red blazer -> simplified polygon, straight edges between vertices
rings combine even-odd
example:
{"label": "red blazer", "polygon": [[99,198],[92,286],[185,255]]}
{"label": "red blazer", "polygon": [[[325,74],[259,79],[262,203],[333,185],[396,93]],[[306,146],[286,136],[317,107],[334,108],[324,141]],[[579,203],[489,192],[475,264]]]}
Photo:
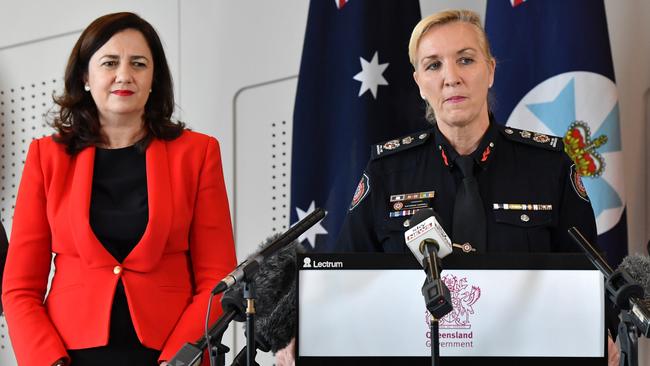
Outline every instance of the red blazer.
{"label": "red blazer", "polygon": [[[75,156],[68,155],[63,145],[56,143],[49,137],[33,141],[29,149],[18,194],[8,255],[4,276],[2,297],[11,340],[19,366],[49,366],[58,359],[67,356],[66,349],[79,349],[107,345],[111,307],[117,282],[122,279],[137,336],[145,347],[162,350],[161,360],[169,360],[185,342],[194,341],[202,335],[209,292],[214,285],[234,268],[236,261],[228,203],[225,189],[218,143],[215,138],[186,130],[180,137],[172,141],[153,140],[146,152],[146,159],[149,218],[146,230],[139,243],[121,264],[104,249],[89,225],[89,212],[95,148],[86,148]],[[52,253],[56,270],[47,298],[46,293]],[[213,321],[220,313],[219,302],[214,300]]]}

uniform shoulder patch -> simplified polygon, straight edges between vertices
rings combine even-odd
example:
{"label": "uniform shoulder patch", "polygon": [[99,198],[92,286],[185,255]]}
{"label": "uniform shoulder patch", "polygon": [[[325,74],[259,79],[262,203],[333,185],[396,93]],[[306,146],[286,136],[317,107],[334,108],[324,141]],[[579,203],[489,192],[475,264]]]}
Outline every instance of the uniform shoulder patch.
{"label": "uniform shoulder patch", "polygon": [[578,171],[575,164],[572,164],[570,171],[570,180],[573,188],[576,193],[579,197],[585,201],[589,202],[589,198],[585,187],[583,184],[581,175]]}
{"label": "uniform shoulder patch", "polygon": [[364,173],[356,189],[351,203],[349,209],[351,211],[367,196],[370,191],[370,180],[367,174]]}
{"label": "uniform shoulder patch", "polygon": [[378,144],[372,146],[371,156],[371,160],[373,160],[415,147],[420,145],[427,141],[432,134],[430,131],[424,131],[412,134]]}
{"label": "uniform shoulder patch", "polygon": [[499,129],[506,138],[512,141],[523,143],[529,145],[556,151],[564,151],[563,139],[560,137],[524,130],[514,128],[507,126],[501,126]]}

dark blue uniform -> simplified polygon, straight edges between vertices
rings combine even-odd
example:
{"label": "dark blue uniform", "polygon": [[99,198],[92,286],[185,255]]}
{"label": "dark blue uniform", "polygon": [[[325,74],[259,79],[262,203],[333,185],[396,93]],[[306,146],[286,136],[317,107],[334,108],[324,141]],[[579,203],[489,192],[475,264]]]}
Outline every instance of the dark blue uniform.
{"label": "dark blue uniform", "polygon": [[[476,175],[486,217],[487,252],[572,252],[581,250],[567,235],[567,229],[574,225],[594,244],[597,234],[592,206],[571,159],[565,154],[561,138],[497,125],[493,120],[475,152],[471,155],[477,162]],[[453,212],[456,190],[463,176],[453,162],[457,154],[435,125],[431,130],[390,141],[373,147],[373,153],[360,182],[338,240],[337,251],[372,252],[403,252],[408,250],[404,240],[404,233],[409,227],[409,217],[418,209],[431,207],[439,214],[443,228],[451,236]]]}

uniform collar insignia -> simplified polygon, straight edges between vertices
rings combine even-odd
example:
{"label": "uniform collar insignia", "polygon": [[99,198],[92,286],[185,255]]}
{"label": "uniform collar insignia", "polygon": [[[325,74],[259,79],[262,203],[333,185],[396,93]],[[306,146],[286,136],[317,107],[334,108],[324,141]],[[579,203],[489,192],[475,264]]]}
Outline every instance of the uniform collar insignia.
{"label": "uniform collar insignia", "polygon": [[[492,120],[478,147],[471,155],[482,169],[486,168],[493,154],[495,146],[495,141],[498,134],[497,128],[494,125]],[[448,168],[453,168],[453,162],[459,155],[452,146],[436,125],[434,129],[434,137],[436,145],[440,151],[443,162]]]}

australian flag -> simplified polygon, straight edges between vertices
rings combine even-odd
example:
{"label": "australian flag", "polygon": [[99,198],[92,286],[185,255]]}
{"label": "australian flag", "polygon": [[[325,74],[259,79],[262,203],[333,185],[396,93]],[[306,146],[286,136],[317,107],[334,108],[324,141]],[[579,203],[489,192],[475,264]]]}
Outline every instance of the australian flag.
{"label": "australian flag", "polygon": [[370,145],[426,128],[424,117],[424,106],[412,76],[413,71],[408,58],[408,43],[411,31],[421,16],[418,0],[397,1],[391,0],[313,0],[310,4],[295,104],[293,127],[291,187],[291,222],[295,222],[313,211],[317,207],[323,207],[327,213],[325,219],[299,238],[304,246],[319,251],[332,250],[356,187],[369,158]]}
{"label": "australian flag", "polygon": [[489,0],[486,15],[486,27],[492,50],[498,64],[493,91],[495,99],[494,112],[497,120],[511,126],[564,137],[565,150],[574,161],[589,195],[596,217],[599,246],[606,251],[608,261],[613,265],[618,264],[627,251],[626,213],[623,174],[623,160],[619,116],[619,106],[603,0],[567,0],[563,1],[521,0]]}

